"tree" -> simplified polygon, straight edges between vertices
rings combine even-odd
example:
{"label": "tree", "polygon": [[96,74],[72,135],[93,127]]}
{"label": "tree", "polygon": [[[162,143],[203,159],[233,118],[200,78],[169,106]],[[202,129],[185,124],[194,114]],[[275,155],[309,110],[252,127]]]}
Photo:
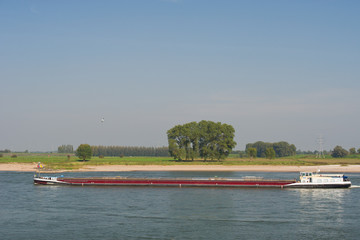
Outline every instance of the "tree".
{"label": "tree", "polygon": [[211,121],[207,121],[203,120],[198,123],[199,139],[199,147],[200,157],[204,158],[204,161],[208,159],[213,160],[215,159],[220,160],[225,159],[230,153],[232,149],[236,146],[236,142],[233,140],[235,131],[233,127],[230,125],[219,122],[216,123]]}
{"label": "tree", "polygon": [[257,154],[257,152],[256,148],[248,148],[247,151],[248,156],[251,158],[256,158]]}
{"label": "tree", "polygon": [[92,150],[89,144],[81,144],[77,149],[75,153],[75,155],[84,161],[87,159],[91,159],[92,154]]}
{"label": "tree", "polygon": [[265,152],[266,158],[269,159],[274,159],[276,155],[275,150],[272,148],[267,148]]}
{"label": "tree", "polygon": [[333,150],[331,154],[332,157],[337,158],[341,158],[346,156],[347,154],[348,156],[348,151],[343,148],[340,146],[336,146]]}
{"label": "tree", "polygon": [[356,151],[354,147],[349,149],[349,153],[352,155],[356,154]]}
{"label": "tree", "polygon": [[199,133],[198,124],[195,122],[191,122],[184,125],[183,124],[184,130],[184,135],[186,135],[187,136],[186,141],[186,158],[189,159],[193,160],[199,156],[199,137],[200,137]]}
{"label": "tree", "polygon": [[360,155],[360,147],[357,151],[357,153],[359,153]]}
{"label": "tree", "polygon": [[179,148],[179,146],[174,139],[169,139],[169,151],[172,157],[174,157],[174,159],[177,159],[181,161],[181,160],[185,159],[186,155],[184,149]]}
{"label": "tree", "polygon": [[181,125],[177,125],[171,129],[167,131],[169,147],[169,151],[170,155],[176,159],[180,160],[188,159],[187,156],[186,151],[188,147],[189,141],[188,142],[188,137],[186,136],[184,127]]}

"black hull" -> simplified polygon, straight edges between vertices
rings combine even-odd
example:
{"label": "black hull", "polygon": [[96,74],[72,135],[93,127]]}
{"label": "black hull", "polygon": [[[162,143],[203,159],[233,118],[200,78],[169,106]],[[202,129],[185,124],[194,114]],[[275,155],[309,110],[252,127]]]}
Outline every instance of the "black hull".
{"label": "black hull", "polygon": [[318,184],[314,185],[310,184],[305,184],[303,185],[286,185],[283,187],[288,188],[305,188],[309,189],[320,188],[347,188],[351,187],[351,184]]}

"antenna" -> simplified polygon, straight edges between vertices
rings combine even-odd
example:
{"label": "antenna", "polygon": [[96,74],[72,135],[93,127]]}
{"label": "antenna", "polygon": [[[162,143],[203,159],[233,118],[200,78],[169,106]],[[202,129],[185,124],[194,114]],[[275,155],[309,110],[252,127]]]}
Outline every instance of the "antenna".
{"label": "antenna", "polygon": [[318,147],[318,151],[316,155],[316,158],[325,158],[325,156],[323,150],[323,144],[324,142],[322,136],[320,135],[317,139]]}

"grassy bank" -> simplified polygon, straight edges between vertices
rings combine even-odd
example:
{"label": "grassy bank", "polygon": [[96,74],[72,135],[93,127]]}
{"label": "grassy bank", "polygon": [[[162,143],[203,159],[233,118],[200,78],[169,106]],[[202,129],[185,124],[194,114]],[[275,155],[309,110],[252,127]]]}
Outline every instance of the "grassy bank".
{"label": "grassy bank", "polygon": [[27,153],[17,153],[15,158],[11,156],[15,153],[11,154],[3,154],[3,157],[0,157],[0,163],[34,163],[41,162],[46,168],[55,170],[60,169],[77,169],[94,165],[225,165],[229,166],[248,165],[275,165],[298,166],[334,165],[356,165],[360,164],[360,158],[356,156],[349,158],[328,158],[322,159],[314,158],[314,156],[304,155],[299,155],[291,157],[273,159],[271,160],[263,158],[257,158],[253,159],[247,158],[240,158],[232,157],[222,161],[205,161],[201,160],[189,161],[177,161],[169,157],[107,157],[101,158],[97,157],[93,157],[88,161],[82,161],[73,155],[70,155],[70,160],[67,154],[47,154],[41,153],[37,154]]}

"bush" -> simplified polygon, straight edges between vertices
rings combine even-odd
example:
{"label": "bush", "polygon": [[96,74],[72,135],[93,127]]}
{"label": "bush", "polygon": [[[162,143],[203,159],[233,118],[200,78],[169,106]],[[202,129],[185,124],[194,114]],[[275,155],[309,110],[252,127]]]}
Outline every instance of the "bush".
{"label": "bush", "polygon": [[18,155],[15,154],[11,155],[11,158],[17,158],[17,156]]}
{"label": "bush", "polygon": [[0,157],[3,157],[3,155],[4,154],[0,153]]}
{"label": "bush", "polygon": [[99,155],[99,158],[102,159],[105,157],[103,155]]}

